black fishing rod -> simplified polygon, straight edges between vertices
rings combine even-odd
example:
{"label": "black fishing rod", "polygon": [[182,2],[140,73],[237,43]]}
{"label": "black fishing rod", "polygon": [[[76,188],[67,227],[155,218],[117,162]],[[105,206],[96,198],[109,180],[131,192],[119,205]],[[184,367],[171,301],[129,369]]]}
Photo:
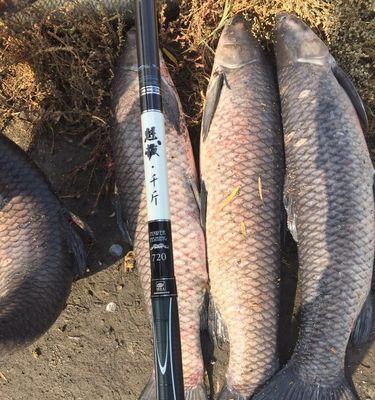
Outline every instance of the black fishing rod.
{"label": "black fishing rod", "polygon": [[151,273],[151,295],[153,326],[155,375],[158,400],[184,400],[184,395],[181,350],[177,297],[177,290],[174,272],[168,184],[167,167],[165,125],[162,104],[156,0],[135,0],[139,81],[140,91],[142,138],[147,202]]}

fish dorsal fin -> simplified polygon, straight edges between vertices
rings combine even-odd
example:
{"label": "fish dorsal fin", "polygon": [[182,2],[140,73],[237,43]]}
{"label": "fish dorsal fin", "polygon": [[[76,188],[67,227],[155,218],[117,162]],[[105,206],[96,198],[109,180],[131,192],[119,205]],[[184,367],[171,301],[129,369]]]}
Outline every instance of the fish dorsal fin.
{"label": "fish dorsal fin", "polygon": [[288,177],[286,177],[284,182],[283,199],[284,207],[286,211],[287,215],[287,225],[290,232],[292,236],[296,243],[298,243],[297,223],[297,217],[295,211],[295,206],[293,196],[290,190],[289,186]]}
{"label": "fish dorsal fin", "polygon": [[352,103],[356,111],[360,121],[363,131],[367,132],[368,128],[368,120],[364,104],[354,85],[346,73],[338,66],[336,62],[332,66],[332,71],[341,86],[345,91]]}
{"label": "fish dorsal fin", "polygon": [[202,137],[204,141],[207,138],[211,123],[217,107],[220,97],[223,85],[224,79],[224,72],[220,70],[215,71],[211,79],[208,87],[202,121]]}

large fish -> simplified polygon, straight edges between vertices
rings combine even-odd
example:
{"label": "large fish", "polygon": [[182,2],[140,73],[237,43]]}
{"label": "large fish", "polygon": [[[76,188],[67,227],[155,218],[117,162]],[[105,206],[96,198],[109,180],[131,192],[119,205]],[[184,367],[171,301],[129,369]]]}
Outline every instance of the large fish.
{"label": "large fish", "polygon": [[[164,62],[161,67],[164,112],[166,119],[168,177],[169,183],[175,272],[177,285],[182,348],[182,357],[186,400],[191,399],[207,399],[202,376],[204,371],[200,339],[200,319],[207,283],[207,276],[204,234],[200,224],[197,196],[197,179],[192,150],[179,99]],[[116,172],[116,180],[122,201],[122,207],[126,217],[129,232],[133,242],[148,310],[150,310],[150,273],[148,232],[141,133],[137,58],[135,33],[132,29],[128,34],[125,49],[119,60],[119,67],[114,79],[113,88],[113,105],[114,119],[112,133],[112,142]],[[142,399],[155,399],[155,385],[152,378],[143,394]]]}
{"label": "large fish", "polygon": [[286,196],[291,230],[298,239],[298,247],[302,296],[301,311],[302,319],[298,342],[291,359],[284,368],[256,398],[256,400],[281,399],[348,400],[358,398],[345,378],[344,361],[348,340],[358,314],[370,289],[374,251],[374,219],[373,168],[360,123],[366,127],[366,118],[363,105],[353,85],[338,66],[325,45],[305,24],[294,16],[282,14],[278,19],[276,51],[285,141],[287,176]]}
{"label": "large fish", "polygon": [[251,37],[241,16],[237,16],[226,24],[218,44],[211,78],[208,89],[203,119],[201,145],[202,210],[206,228],[208,262],[212,298],[226,326],[230,344],[230,356],[225,385],[218,399],[247,399],[254,391],[274,374],[278,367],[277,344],[279,292],[280,246],[280,229],[282,205],[283,170],[284,171],[280,111],[274,74],[257,41]]}
{"label": "large fish", "polygon": [[[69,215],[52,191],[45,178],[40,171],[16,145],[0,133],[0,357],[26,346],[36,339],[50,327],[63,309],[71,287],[74,275],[79,272],[84,272],[85,263],[82,244],[76,233],[72,229]],[[76,255],[78,262],[75,266],[70,251]]]}

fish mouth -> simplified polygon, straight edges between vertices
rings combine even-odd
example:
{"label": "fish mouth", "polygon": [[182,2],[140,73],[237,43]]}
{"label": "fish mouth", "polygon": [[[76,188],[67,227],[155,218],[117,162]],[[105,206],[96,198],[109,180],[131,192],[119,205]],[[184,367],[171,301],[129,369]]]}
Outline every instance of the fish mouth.
{"label": "fish mouth", "polygon": [[236,24],[240,24],[244,25],[245,29],[250,29],[250,22],[244,18],[244,16],[240,13],[227,20],[226,25],[227,26],[235,25]]}
{"label": "fish mouth", "polygon": [[281,25],[281,24],[291,22],[296,22],[294,23],[303,22],[299,20],[297,16],[294,15],[287,12],[281,12],[276,15],[276,23],[278,28],[278,30]]}

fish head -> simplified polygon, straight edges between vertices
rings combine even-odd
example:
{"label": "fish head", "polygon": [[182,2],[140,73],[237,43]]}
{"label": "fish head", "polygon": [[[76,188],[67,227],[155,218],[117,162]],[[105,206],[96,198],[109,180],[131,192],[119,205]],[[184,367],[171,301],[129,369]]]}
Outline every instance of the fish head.
{"label": "fish head", "polygon": [[302,21],[294,15],[286,13],[282,13],[277,16],[276,31],[276,49],[277,63],[279,68],[298,63],[309,63],[319,65],[327,65],[331,63],[332,58],[327,47],[321,39]]}
{"label": "fish head", "polygon": [[255,61],[259,59],[261,55],[261,51],[257,40],[249,34],[249,23],[239,14],[227,21],[220,37],[215,54],[215,63],[216,65],[228,68],[237,68]]}

